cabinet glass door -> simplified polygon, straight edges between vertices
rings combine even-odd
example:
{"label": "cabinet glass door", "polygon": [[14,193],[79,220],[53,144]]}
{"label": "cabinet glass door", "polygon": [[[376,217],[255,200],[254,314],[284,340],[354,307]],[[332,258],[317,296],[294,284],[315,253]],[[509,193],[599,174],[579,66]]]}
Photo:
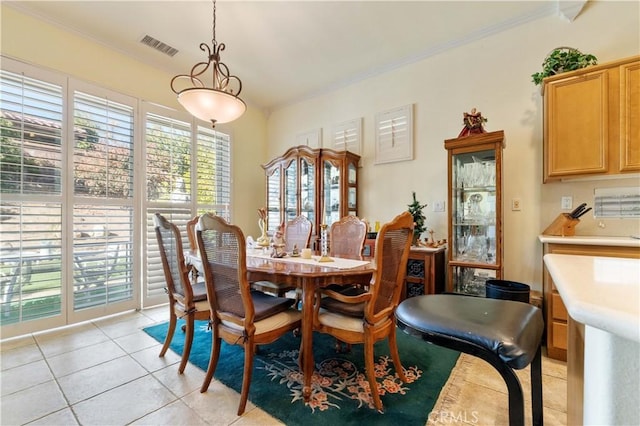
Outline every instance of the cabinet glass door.
{"label": "cabinet glass door", "polygon": [[356,165],[352,163],[349,163],[347,169],[348,183],[347,197],[348,197],[347,201],[348,215],[357,215],[357,172]]}
{"label": "cabinet glass door", "polygon": [[452,271],[453,275],[454,288],[453,291],[457,293],[462,293],[472,295],[480,296],[484,297],[486,290],[486,281],[490,279],[495,279],[497,274],[496,270],[477,268],[473,267],[455,266]]}
{"label": "cabinet glass door", "polygon": [[445,146],[455,143],[454,147],[449,149],[450,187],[449,248],[449,291],[485,297],[487,279],[502,279],[501,220],[501,156],[503,131],[445,141]]}
{"label": "cabinet glass door", "polygon": [[452,183],[454,187],[452,193],[452,225],[453,239],[450,243],[452,248],[452,260],[461,261],[477,264],[496,264],[496,169],[495,154],[492,150],[454,155],[452,159]]}
{"label": "cabinet glass door", "polygon": [[340,169],[330,161],[323,161],[323,186],[324,190],[323,197],[324,197],[323,204],[324,214],[322,222],[329,226],[334,222],[340,220],[340,187]]}
{"label": "cabinet glass door", "polygon": [[[290,221],[298,215],[297,192],[297,184],[298,180],[297,173],[297,161],[292,161],[284,170],[284,177],[285,181],[284,184],[284,210],[285,212],[284,221]],[[280,224],[274,224],[274,227]]]}
{"label": "cabinet glass door", "polygon": [[268,215],[267,232],[273,232],[280,221],[280,207],[281,195],[280,191],[281,185],[281,171],[280,167],[275,168],[271,174],[267,176],[267,213]]}
{"label": "cabinet glass door", "polygon": [[301,200],[301,215],[305,216],[313,223],[315,223],[315,208],[316,200],[315,187],[316,183],[315,170],[315,165],[310,161],[302,157],[300,165]]}

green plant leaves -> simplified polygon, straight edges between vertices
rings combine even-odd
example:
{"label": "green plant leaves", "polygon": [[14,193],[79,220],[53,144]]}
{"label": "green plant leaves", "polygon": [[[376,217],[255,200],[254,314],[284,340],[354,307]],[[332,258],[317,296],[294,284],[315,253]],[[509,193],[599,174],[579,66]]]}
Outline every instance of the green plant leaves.
{"label": "green plant leaves", "polygon": [[561,47],[553,50],[544,60],[542,66],[542,71],[532,74],[532,81],[537,85],[541,84],[544,78],[554,75],[584,68],[588,66],[597,64],[597,59],[594,55],[588,54],[584,54],[577,49],[565,47]]}

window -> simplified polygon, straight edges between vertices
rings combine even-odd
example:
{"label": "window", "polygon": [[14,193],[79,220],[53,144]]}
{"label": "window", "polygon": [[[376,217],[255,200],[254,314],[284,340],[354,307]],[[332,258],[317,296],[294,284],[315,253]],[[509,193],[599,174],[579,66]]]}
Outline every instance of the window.
{"label": "window", "polygon": [[145,306],[167,302],[165,290],[166,284],[154,228],[153,216],[158,212],[177,225],[183,230],[183,247],[188,248],[185,223],[194,216],[210,210],[230,221],[231,168],[230,147],[230,136],[219,131],[203,127],[197,126],[194,134],[189,123],[164,115],[149,112],[146,116],[145,136],[146,156],[146,185],[147,193],[146,216],[146,273],[144,299]]}
{"label": "window", "polygon": [[413,160],[413,126],[412,121],[413,113],[412,104],[378,113],[375,118],[376,146],[376,164],[409,160]]}
{"label": "window", "polygon": [[74,310],[103,306],[134,299],[133,258],[133,233],[134,215],[133,211],[134,177],[133,173],[134,117],[134,108],[107,98],[92,95],[75,90],[74,97],[73,181],[74,185],[73,208],[73,278]]}
{"label": "window", "polygon": [[[180,226],[196,214],[211,210],[230,220],[231,169],[230,134],[197,125],[186,114],[174,112],[171,118],[166,110],[111,91],[52,72],[48,72],[3,57],[0,79],[0,303],[0,323],[3,338],[72,323],[156,303],[166,303],[165,284],[151,218],[156,211],[166,214]],[[143,115],[137,112],[139,103],[144,109]]]}
{"label": "window", "polygon": [[2,194],[0,208],[0,326],[13,325],[28,321],[50,322],[54,325],[61,325],[60,317],[63,310],[62,299],[62,177],[63,81],[48,83],[17,72],[2,70],[0,74],[0,186]]}
{"label": "window", "polygon": [[362,137],[361,135],[362,119],[355,119],[336,124],[333,127],[333,148],[337,150],[346,150],[357,154],[361,154],[361,143]]}

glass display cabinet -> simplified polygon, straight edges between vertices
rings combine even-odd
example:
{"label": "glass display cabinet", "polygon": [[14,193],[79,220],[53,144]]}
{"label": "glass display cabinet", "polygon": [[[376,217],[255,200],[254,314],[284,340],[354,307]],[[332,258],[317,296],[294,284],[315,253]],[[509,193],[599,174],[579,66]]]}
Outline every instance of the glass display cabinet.
{"label": "glass display cabinet", "polygon": [[502,262],[502,175],[502,151],[504,144],[504,131],[495,131],[446,140],[444,144],[448,152],[448,192],[449,202],[448,231],[449,240],[447,286],[447,291],[474,295],[485,296],[485,284],[488,279],[501,279],[503,267]]}
{"label": "glass display cabinet", "polygon": [[276,227],[283,222],[288,221],[299,215],[305,215],[313,224],[312,235],[317,236],[321,224],[329,225],[346,215],[357,215],[357,189],[358,171],[360,156],[347,151],[337,151],[329,149],[315,149],[304,146],[297,146],[289,149],[281,156],[262,166],[266,175],[266,205],[268,217],[267,230],[271,236]]}
{"label": "glass display cabinet", "polygon": [[336,151],[324,149],[322,155],[322,208],[323,215],[321,219],[323,223],[330,227],[332,223],[337,221],[342,217],[348,215],[357,215],[357,171],[360,156],[347,151]]}

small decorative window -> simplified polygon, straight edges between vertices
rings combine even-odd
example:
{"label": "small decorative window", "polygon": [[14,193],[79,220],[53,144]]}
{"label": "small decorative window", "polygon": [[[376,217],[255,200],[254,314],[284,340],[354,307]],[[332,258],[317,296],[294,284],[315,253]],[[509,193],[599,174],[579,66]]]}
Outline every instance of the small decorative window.
{"label": "small decorative window", "polygon": [[333,148],[337,150],[346,150],[360,155],[361,151],[362,135],[362,118],[351,120],[336,124],[333,127],[332,142],[333,140]]}
{"label": "small decorative window", "polygon": [[413,104],[381,112],[375,115],[376,149],[376,164],[410,160],[413,160],[413,126],[412,122],[413,110]]}
{"label": "small decorative window", "polygon": [[302,145],[307,146],[311,148],[320,148],[322,144],[322,128],[316,129],[301,133],[296,136],[296,145]]}

